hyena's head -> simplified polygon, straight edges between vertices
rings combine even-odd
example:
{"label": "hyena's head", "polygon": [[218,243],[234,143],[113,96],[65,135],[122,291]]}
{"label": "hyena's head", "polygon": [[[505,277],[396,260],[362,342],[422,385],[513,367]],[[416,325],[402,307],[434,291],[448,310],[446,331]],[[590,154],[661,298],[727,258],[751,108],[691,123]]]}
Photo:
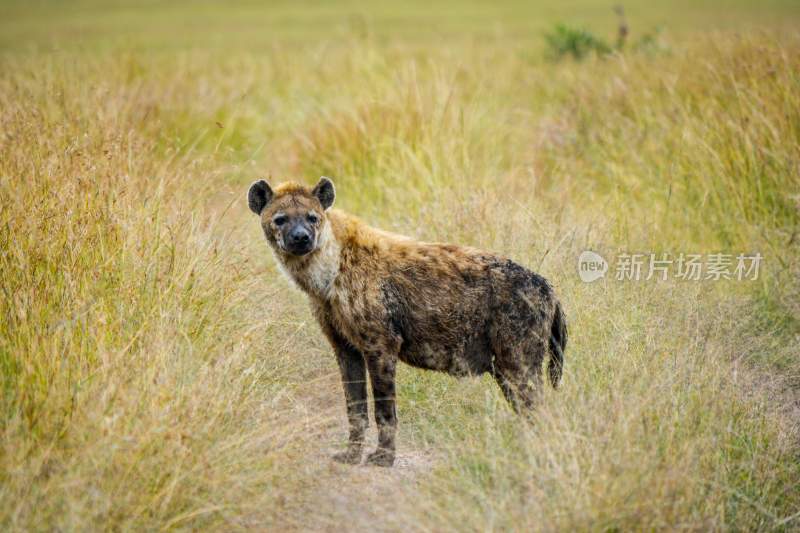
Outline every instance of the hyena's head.
{"label": "hyena's head", "polygon": [[328,178],[322,177],[313,189],[293,182],[285,182],[273,188],[264,180],[257,181],[251,185],[248,195],[249,208],[260,216],[262,227],[268,242],[277,252],[294,256],[303,256],[316,250],[320,243],[319,237],[327,222],[325,212],[333,204],[335,195],[334,185]]}

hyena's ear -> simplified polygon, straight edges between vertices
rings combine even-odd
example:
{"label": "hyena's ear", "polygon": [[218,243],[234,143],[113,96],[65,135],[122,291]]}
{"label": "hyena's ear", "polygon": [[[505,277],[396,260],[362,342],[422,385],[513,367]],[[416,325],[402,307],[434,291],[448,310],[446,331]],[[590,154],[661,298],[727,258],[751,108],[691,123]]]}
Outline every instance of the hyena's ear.
{"label": "hyena's ear", "polygon": [[312,191],[312,193],[320,202],[324,210],[326,210],[333,205],[335,197],[335,189],[332,181],[329,178],[322,176],[319,181]]}
{"label": "hyena's ear", "polygon": [[249,207],[255,214],[260,215],[265,206],[270,202],[273,196],[273,192],[268,183],[262,179],[253,183],[250,188],[248,194],[248,199]]}

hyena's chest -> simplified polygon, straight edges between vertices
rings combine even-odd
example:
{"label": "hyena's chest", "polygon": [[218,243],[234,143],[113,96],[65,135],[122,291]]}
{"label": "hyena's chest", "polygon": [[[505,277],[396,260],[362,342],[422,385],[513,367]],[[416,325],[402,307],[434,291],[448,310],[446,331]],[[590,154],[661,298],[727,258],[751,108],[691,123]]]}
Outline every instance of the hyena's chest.
{"label": "hyena's chest", "polygon": [[338,332],[354,346],[364,353],[389,349],[393,341],[392,333],[385,311],[375,299],[365,290],[356,291],[338,286],[332,292],[329,302],[329,315]]}

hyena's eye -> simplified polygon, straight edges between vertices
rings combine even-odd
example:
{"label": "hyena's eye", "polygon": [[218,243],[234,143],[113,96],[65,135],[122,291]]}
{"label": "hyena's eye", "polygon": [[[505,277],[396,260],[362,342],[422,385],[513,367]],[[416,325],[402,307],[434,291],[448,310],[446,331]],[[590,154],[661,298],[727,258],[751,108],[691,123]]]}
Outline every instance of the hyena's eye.
{"label": "hyena's eye", "polygon": [[282,226],[287,221],[287,217],[282,215],[277,217],[273,218],[273,223],[278,226]]}
{"label": "hyena's eye", "polygon": [[311,213],[310,212],[307,216],[308,223],[315,224],[318,222],[318,218],[315,214]]}

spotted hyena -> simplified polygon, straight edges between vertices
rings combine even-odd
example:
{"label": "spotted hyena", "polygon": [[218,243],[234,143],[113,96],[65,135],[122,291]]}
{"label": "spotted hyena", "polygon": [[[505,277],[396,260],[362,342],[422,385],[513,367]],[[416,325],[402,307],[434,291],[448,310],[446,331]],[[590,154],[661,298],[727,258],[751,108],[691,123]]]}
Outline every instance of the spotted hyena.
{"label": "spotted hyena", "polygon": [[448,244],[421,242],[370,227],[357,218],[331,207],[335,196],[334,184],[324,176],[313,189],[289,181],[273,188],[262,179],[251,185],[248,196],[250,209],[260,216],[262,229],[280,267],[309,297],[314,314],[334,350],[343,382],[350,429],[348,448],[334,458],[353,465],[361,460],[365,430],[368,425],[366,378],[368,372],[374,399],[374,413],[379,432],[378,447],[366,460],[370,464],[389,466],[394,463],[397,419],[395,404],[395,371],[398,360],[419,368],[442,371],[457,376],[491,373],[516,411],[533,406],[540,384],[543,359],[549,353],[548,373],[551,384],[556,387],[561,376],[567,331],[563,310],[546,279],[508,259],[489,252]]}

